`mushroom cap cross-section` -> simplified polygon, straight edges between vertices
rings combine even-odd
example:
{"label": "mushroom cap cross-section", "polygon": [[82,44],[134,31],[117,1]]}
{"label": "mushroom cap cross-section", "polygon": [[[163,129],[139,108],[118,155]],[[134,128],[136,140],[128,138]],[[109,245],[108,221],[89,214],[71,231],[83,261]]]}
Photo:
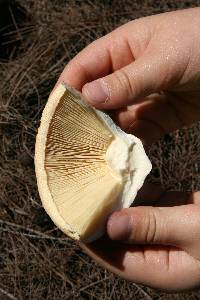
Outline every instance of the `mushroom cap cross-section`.
{"label": "mushroom cap cross-section", "polygon": [[151,169],[151,164],[139,139],[131,134],[127,134],[114,124],[111,118],[106,114],[89,106],[79,92],[65,84],[61,83],[54,90],[50,96],[43,112],[36,140],[35,153],[35,168],[39,193],[44,207],[46,211],[57,226],[70,237],[87,242],[91,242],[101,236],[105,231],[106,220],[113,211],[130,206],[143,183],[145,178]]}

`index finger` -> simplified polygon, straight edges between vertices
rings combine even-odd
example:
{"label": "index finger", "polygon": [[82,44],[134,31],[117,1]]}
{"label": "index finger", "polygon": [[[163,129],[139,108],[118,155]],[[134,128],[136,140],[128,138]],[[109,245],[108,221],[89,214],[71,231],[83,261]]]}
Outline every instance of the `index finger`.
{"label": "index finger", "polygon": [[81,90],[84,84],[104,75],[108,74],[110,66],[108,49],[107,48],[107,44],[104,38],[100,38],[89,45],[85,48],[70,61],[66,66],[60,76],[56,85],[61,82],[64,82],[70,85],[79,90]]}
{"label": "index finger", "polygon": [[96,40],[90,44],[74,57],[66,66],[60,76],[56,85],[62,81],[70,85],[79,90],[81,90],[84,85],[85,84],[96,79],[103,77],[111,73],[115,70],[120,68],[128,64],[133,61],[133,55],[129,46],[127,42],[128,37],[127,28],[127,23],[106,35]]}

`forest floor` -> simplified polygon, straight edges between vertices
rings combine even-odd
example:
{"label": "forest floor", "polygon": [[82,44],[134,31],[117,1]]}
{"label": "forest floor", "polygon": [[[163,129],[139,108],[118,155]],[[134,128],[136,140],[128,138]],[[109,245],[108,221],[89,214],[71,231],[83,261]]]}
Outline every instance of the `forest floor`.
{"label": "forest floor", "polygon": [[[0,299],[28,299],[35,300],[50,299],[103,299],[161,299],[200,299],[200,291],[184,293],[169,294],[128,282],[117,277],[99,266],[86,255],[75,243],[56,228],[43,209],[37,190],[34,168],[34,145],[41,114],[48,97],[59,75],[68,61],[85,46],[95,39],[110,31],[114,28],[132,19],[151,14],[200,5],[200,1],[154,1],[114,0],[76,1],[42,0],[32,1],[22,0],[16,1],[0,1],[0,153]],[[149,179],[153,182],[161,183],[166,189],[187,190],[195,190],[200,189],[199,171],[200,165],[200,140],[199,136],[200,124],[196,124],[188,129],[183,129],[167,136],[152,146],[149,151],[149,155],[153,164],[153,170]]]}

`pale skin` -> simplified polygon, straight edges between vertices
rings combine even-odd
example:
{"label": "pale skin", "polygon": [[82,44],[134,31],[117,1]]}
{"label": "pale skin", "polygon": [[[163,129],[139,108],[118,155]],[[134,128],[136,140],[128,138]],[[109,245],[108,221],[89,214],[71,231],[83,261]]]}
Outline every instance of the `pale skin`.
{"label": "pale skin", "polygon": [[[59,81],[63,81],[82,91],[85,98],[91,105],[99,109],[107,110],[120,127],[142,139],[144,145],[149,145],[167,133],[200,120],[200,8],[196,8],[147,17],[132,21],[122,26],[105,36],[93,42],[70,61],[60,76]],[[110,216],[107,225],[107,236],[90,245],[81,245],[84,249],[102,265],[123,277],[131,281],[167,290],[185,290],[200,286],[200,192],[189,193],[179,192],[164,192],[158,187],[146,186],[137,197],[146,202],[146,206],[140,206],[122,210],[114,213]]]}

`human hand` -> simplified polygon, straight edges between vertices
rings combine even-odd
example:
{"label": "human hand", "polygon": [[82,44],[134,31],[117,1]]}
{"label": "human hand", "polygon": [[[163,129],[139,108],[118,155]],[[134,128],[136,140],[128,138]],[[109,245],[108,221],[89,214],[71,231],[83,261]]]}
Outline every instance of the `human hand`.
{"label": "human hand", "polygon": [[[160,188],[149,185],[139,193],[138,198],[147,200],[149,206],[134,207],[116,212],[110,217],[107,226],[108,235],[90,244],[81,244],[82,248],[101,265],[122,277],[128,280],[156,288],[172,291],[185,290],[197,287],[200,283],[200,192],[193,193],[173,192],[168,192],[164,193]],[[120,219],[127,215],[127,221]]]}
{"label": "human hand", "polygon": [[156,140],[166,133],[194,122],[200,119],[200,54],[199,50],[200,44],[200,8],[195,8],[152,16],[132,21],[122,26],[105,36],[93,42],[70,61],[60,76],[59,81],[64,81],[80,90],[88,101],[98,109],[110,110],[111,115],[118,125],[126,131],[132,132],[146,143],[150,143]]}
{"label": "human hand", "polygon": [[[149,144],[156,140],[166,133],[192,123],[200,119],[200,55],[199,51],[200,41],[200,9],[196,8],[144,18],[130,22],[91,44],[72,59],[60,76],[59,81],[64,81],[82,91],[86,99],[97,108],[107,110],[118,124],[126,131],[133,133],[142,139],[145,144]],[[163,208],[154,207],[155,203],[149,201],[148,205],[154,206],[130,208],[113,214],[108,221],[108,235],[110,239],[105,237],[89,245],[81,245],[87,252],[104,266],[125,278],[132,281],[164,289],[177,290],[192,288],[200,284],[200,258],[198,253],[200,249],[200,242],[199,238],[200,230],[200,196],[199,192],[190,195],[177,192],[162,193],[153,187],[140,197],[146,201],[154,199],[157,206],[167,206]],[[120,216],[125,214],[129,216],[129,225],[123,231],[122,222]],[[107,93],[104,97],[98,88],[99,83]],[[122,239],[122,242],[113,241]],[[130,231],[128,235],[127,231],[128,227]]]}

